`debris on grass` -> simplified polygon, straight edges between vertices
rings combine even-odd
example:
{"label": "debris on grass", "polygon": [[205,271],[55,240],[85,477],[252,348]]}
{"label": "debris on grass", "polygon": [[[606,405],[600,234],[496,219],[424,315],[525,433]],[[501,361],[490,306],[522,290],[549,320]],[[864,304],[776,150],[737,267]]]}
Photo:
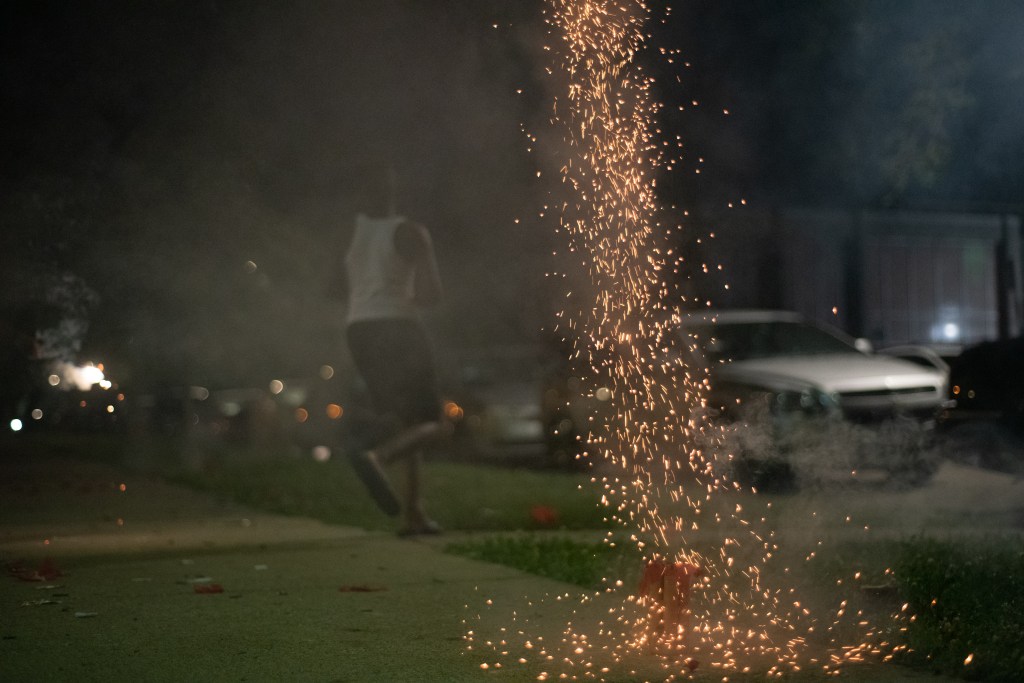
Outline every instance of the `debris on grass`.
{"label": "debris on grass", "polygon": [[7,564],[8,573],[19,580],[31,582],[49,582],[56,578],[64,576],[64,574],[56,565],[51,558],[44,558],[37,568],[33,568],[26,565],[24,561],[16,561]]}
{"label": "debris on grass", "polygon": [[206,583],[202,584],[197,584],[193,585],[193,589],[196,594],[217,594],[224,593],[224,589],[220,584],[214,583]]}
{"label": "debris on grass", "polygon": [[206,576],[197,576],[186,579],[186,583],[193,584],[209,584],[213,581],[212,577]]}
{"label": "debris on grass", "polygon": [[38,606],[49,605],[61,604],[61,601],[45,598],[39,599],[21,602],[22,607]]}
{"label": "debris on grass", "polygon": [[380,592],[387,590],[385,587],[379,586],[373,586],[365,584],[353,584],[351,585],[343,585],[338,588],[339,592],[350,593]]}
{"label": "debris on grass", "polygon": [[540,527],[552,527],[557,526],[560,520],[560,515],[557,509],[551,506],[542,504],[534,504],[530,510],[530,518],[533,524]]}

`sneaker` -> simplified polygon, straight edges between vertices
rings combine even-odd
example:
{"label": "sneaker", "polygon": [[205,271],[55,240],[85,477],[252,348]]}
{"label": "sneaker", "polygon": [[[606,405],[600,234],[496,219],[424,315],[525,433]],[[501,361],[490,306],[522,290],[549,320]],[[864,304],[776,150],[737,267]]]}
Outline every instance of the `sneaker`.
{"label": "sneaker", "polygon": [[397,533],[399,537],[408,537],[428,535],[437,535],[441,534],[443,530],[437,522],[429,519],[425,519],[415,524],[407,526],[401,529]]}

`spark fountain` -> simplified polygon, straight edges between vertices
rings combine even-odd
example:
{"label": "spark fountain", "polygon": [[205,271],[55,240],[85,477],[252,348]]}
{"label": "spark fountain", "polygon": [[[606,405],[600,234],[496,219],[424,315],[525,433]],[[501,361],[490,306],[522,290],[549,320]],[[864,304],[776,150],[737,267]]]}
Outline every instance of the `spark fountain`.
{"label": "spark fountain", "polygon": [[[573,199],[563,206],[559,225],[592,288],[593,300],[562,317],[561,328],[573,331],[574,356],[587,368],[580,378],[586,394],[602,405],[586,444],[609,516],[620,528],[608,534],[608,544],[627,537],[643,555],[640,585],[610,578],[599,593],[581,596],[558,639],[538,637],[521,610],[490,640],[473,628],[466,634],[470,651],[493,650],[494,656],[480,666],[493,672],[538,663],[537,679],[602,680],[624,675],[669,680],[710,671],[723,675],[753,671],[772,678],[813,665],[833,674],[844,664],[881,651],[879,631],[846,601],[818,615],[801,600],[785,566],[778,566],[780,551],[765,503],[729,479],[722,434],[708,421],[704,399],[709,381],[707,368],[686,365],[680,344],[700,344],[700,340],[681,340],[675,331],[683,305],[708,307],[709,302],[668,301],[665,274],[682,265],[657,221],[656,175],[680,163],[665,156],[656,121],[660,107],[653,95],[653,80],[636,61],[646,47],[649,10],[643,0],[549,0],[546,13],[554,65],[548,71],[564,86],[552,109],[552,121],[570,152],[560,171]],[[554,597],[558,603],[573,602],[569,594]]]}

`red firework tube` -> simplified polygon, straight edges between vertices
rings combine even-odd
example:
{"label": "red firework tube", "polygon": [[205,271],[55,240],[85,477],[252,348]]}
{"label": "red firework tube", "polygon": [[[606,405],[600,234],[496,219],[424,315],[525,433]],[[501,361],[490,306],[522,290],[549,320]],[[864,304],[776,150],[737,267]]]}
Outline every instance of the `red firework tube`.
{"label": "red firework tube", "polygon": [[663,560],[650,560],[645,567],[639,590],[640,596],[649,598],[658,606],[657,631],[659,636],[685,635],[689,628],[691,590],[693,579],[702,575],[702,568],[687,562],[670,562]]}

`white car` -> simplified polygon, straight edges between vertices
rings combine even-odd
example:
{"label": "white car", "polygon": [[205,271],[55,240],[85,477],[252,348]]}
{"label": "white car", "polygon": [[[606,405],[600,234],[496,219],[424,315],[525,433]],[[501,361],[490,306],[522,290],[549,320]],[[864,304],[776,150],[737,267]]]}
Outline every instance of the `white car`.
{"label": "white car", "polygon": [[947,375],[938,368],[926,367],[891,356],[873,354],[866,340],[855,340],[832,328],[808,321],[797,313],[760,310],[736,310],[692,315],[685,318],[680,328],[695,354],[702,355],[710,370],[711,386],[709,401],[712,407],[727,412],[754,394],[770,396],[772,414],[801,413],[811,415],[839,415],[856,422],[875,422],[898,417],[912,417],[924,422],[932,421],[947,402]]}
{"label": "white car", "polygon": [[[889,472],[904,470],[919,473],[923,441],[935,426],[935,419],[947,403],[947,375],[943,370],[872,352],[866,340],[854,340],[836,329],[810,322],[797,313],[763,310],[735,310],[687,315],[679,324],[681,363],[689,368],[708,368],[707,406],[715,423],[738,441],[725,446],[747,470],[762,470],[767,462],[783,478],[792,478],[794,466],[806,480],[811,469],[846,471],[877,466]],[[582,391],[577,378],[569,376],[545,408],[549,451],[572,461],[590,439],[590,426],[610,420],[607,388]],[[762,482],[760,473],[751,471],[737,477]]]}
{"label": "white car", "polygon": [[948,374],[940,367],[925,366],[895,357],[873,353],[867,340],[855,340],[831,327],[808,321],[797,313],[760,310],[737,310],[690,315],[680,327],[691,361],[709,368],[708,407],[723,427],[734,479],[767,490],[783,491],[814,482],[861,481],[905,485],[923,482],[934,472],[936,463],[927,445],[938,415],[947,405]]}

